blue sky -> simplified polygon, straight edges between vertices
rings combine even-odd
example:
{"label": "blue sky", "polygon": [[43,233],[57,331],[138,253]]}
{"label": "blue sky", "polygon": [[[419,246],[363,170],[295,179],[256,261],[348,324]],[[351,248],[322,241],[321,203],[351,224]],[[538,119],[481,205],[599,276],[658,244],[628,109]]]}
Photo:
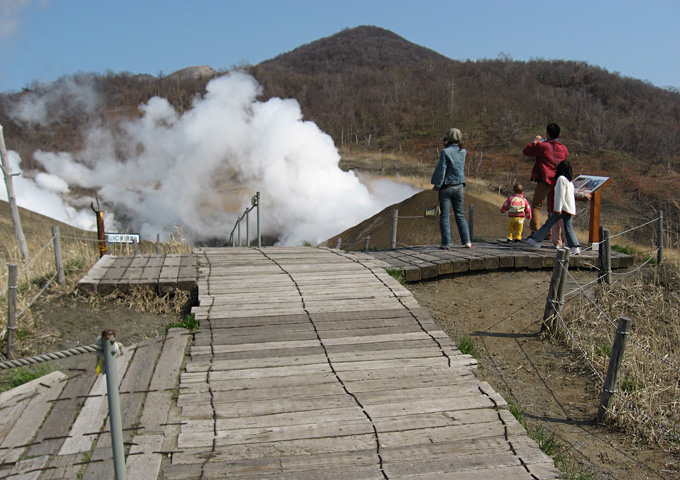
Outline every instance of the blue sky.
{"label": "blue sky", "polygon": [[675,50],[679,44],[680,3],[676,0],[618,1],[579,0],[559,3],[528,0],[453,0],[441,1],[413,0],[335,0],[249,0],[120,0],[112,1],[74,0],[0,0],[0,92],[17,91],[35,81],[52,81],[63,75],[79,72],[120,72],[166,74],[188,66],[208,65],[216,69],[227,69],[244,61],[255,64],[346,28],[362,25],[373,25],[388,29],[410,41],[457,60],[495,58],[502,52],[517,60],[537,58],[584,61],[622,75],[648,81],[657,86],[680,88],[680,57]]}

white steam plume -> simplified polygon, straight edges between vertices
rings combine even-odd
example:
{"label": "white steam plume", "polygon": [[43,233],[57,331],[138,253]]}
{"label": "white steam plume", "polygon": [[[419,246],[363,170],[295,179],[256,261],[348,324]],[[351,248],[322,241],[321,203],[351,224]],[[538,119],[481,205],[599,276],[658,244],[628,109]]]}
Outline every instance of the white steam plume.
{"label": "white steam plume", "polygon": [[[35,186],[79,208],[89,205],[91,198],[78,203],[69,193],[73,187],[93,188],[106,210],[113,212],[119,224],[107,225],[107,229],[123,228],[139,232],[145,239],[154,239],[157,234],[178,224],[192,240],[227,239],[236,219],[250,203],[250,197],[261,191],[261,221],[264,234],[278,236],[280,244],[317,243],[354,225],[385,207],[416,193],[412,187],[391,182],[384,183],[371,194],[353,172],[343,172],[338,166],[340,156],[331,138],[310,121],[304,121],[297,101],[274,98],[262,103],[256,100],[262,89],[253,78],[243,73],[234,72],[209,82],[205,97],[196,100],[191,110],[180,116],[165,99],[155,98],[140,106],[142,117],[124,122],[116,132],[100,127],[88,131],[83,150],[77,153],[36,152],[35,159],[47,170],[45,176],[35,176]],[[21,111],[31,112],[26,104]]]}

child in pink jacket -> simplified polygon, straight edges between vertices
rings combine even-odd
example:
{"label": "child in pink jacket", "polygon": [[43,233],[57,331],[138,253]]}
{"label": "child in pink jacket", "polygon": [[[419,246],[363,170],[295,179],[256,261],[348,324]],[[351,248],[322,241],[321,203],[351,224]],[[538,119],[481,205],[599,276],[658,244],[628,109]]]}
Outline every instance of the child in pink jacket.
{"label": "child in pink jacket", "polygon": [[514,195],[510,197],[506,200],[501,208],[501,213],[508,212],[509,220],[507,242],[519,242],[522,238],[523,227],[525,218],[532,219],[532,213],[530,204],[523,195],[524,190],[522,184],[516,184],[513,188]]}

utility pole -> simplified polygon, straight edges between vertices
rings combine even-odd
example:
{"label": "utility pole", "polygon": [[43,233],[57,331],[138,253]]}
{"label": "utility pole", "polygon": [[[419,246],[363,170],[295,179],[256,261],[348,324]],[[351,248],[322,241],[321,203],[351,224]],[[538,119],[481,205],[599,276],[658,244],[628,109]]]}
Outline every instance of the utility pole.
{"label": "utility pole", "polygon": [[11,168],[4,139],[3,128],[0,124],[0,158],[4,175],[8,196],[8,202],[10,207],[11,215],[17,241],[23,260],[28,263],[29,257],[28,250],[22,227],[13,187]]}

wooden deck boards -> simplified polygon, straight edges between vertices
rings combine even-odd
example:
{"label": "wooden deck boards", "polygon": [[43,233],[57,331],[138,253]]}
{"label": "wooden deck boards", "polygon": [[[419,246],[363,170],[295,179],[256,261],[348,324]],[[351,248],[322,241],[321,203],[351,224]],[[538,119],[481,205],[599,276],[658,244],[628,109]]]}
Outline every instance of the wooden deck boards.
{"label": "wooden deck boards", "polygon": [[[460,352],[400,283],[384,271],[386,266],[400,264],[413,277],[425,278],[476,269],[510,268],[525,264],[544,269],[553,253],[520,252],[512,255],[495,246],[486,252],[428,249],[401,249],[391,252],[346,253],[324,248],[292,247],[205,249],[168,261],[162,256],[115,258],[107,255],[88,275],[92,291],[124,290],[139,281],[158,286],[159,292],[180,288],[182,271],[192,271],[200,303],[193,311],[200,323],[189,357],[184,356],[189,336],[180,329],[172,329],[166,338],[152,339],[127,349],[117,360],[127,455],[127,478],[148,480],[197,478],[380,479],[416,478],[521,479],[560,477],[551,459],[542,453],[508,411],[505,401],[489,385],[475,378],[477,360]],[[94,354],[88,355],[79,369],[0,395],[0,478],[52,479],[81,478],[109,479],[113,474],[104,377],[94,377]]]}
{"label": "wooden deck boards", "polygon": [[[475,379],[476,359],[460,353],[447,335],[442,332],[402,285],[384,271],[383,265],[367,254],[350,254],[328,249],[288,247],[212,249],[199,250],[199,306],[193,310],[201,323],[185,372],[181,375],[178,405],[182,410],[180,431],[171,464],[163,466],[161,478],[263,478],[320,479],[403,478],[417,474],[421,478],[559,478],[551,459],[542,453],[506,409],[505,401],[487,384]],[[424,253],[410,256],[436,273],[448,260]]]}

